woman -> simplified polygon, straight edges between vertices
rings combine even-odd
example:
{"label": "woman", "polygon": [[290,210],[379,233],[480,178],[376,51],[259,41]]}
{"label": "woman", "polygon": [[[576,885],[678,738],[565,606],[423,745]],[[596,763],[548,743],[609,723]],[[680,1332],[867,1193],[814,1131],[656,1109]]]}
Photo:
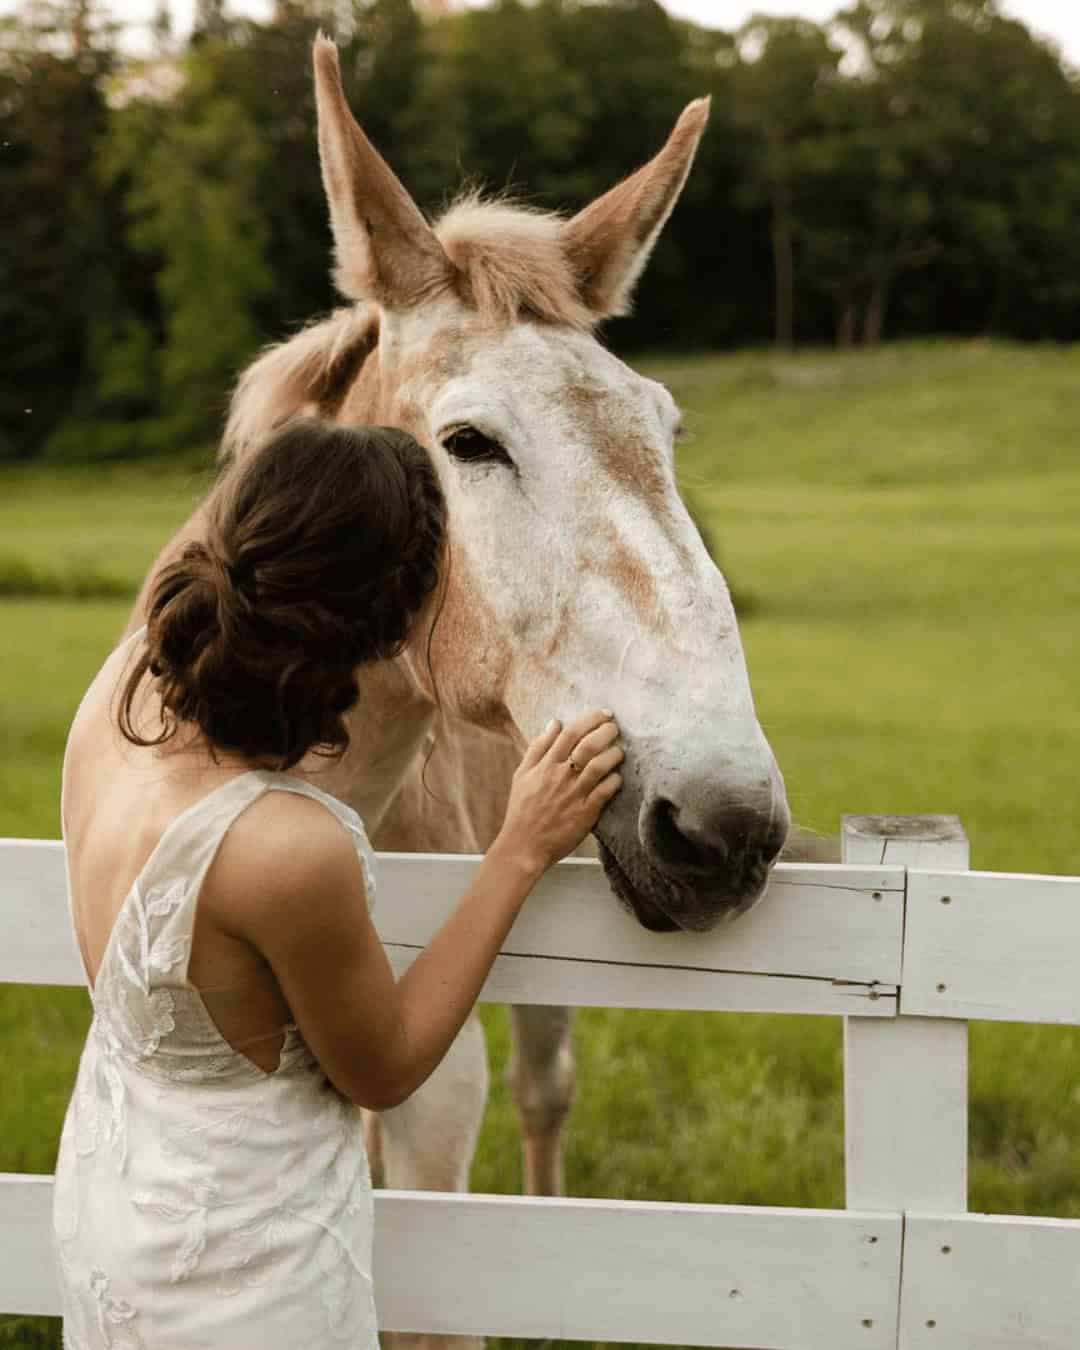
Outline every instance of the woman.
{"label": "woman", "polygon": [[437,605],[446,508],[425,450],[401,432],[299,422],[223,475],[207,502],[207,538],[161,570],[151,589],[147,626],[109,657],[78,708],[65,755],[62,811],[73,921],[95,1010],[63,1132],[56,1178],[54,1221],[67,1350],[283,1350],[340,1344],[356,1350],[377,1345],[371,1286],[372,1194],[355,1105],[383,1109],[404,1101],[436,1067],[459,1030],[521,905],[546,867],[578,845],[620,785],[618,731],[609,712],[588,713],[564,729],[554,722],[529,746],[514,779],[504,825],[450,919],[396,984],[367,912],[375,890],[373,856],[357,814],[293,771],[308,754],[340,754],[349,742],[343,716],[358,700],[357,668],[394,655]]}

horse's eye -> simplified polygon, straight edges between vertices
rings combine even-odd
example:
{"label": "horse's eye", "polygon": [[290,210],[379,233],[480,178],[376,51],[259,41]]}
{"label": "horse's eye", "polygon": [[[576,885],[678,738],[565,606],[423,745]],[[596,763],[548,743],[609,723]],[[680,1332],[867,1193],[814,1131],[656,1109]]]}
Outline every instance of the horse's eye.
{"label": "horse's eye", "polygon": [[443,446],[454,458],[466,462],[485,462],[512,465],[512,460],[500,443],[471,426],[462,426],[448,432],[442,439]]}

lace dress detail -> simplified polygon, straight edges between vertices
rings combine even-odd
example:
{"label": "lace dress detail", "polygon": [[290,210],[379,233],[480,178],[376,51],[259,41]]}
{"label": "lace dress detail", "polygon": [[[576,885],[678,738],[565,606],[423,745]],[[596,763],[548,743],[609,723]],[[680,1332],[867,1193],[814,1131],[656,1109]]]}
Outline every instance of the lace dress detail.
{"label": "lace dress detail", "polygon": [[54,1239],[67,1350],[293,1350],[310,1346],[373,1350],[378,1344],[371,1280],[372,1196],[359,1113],[329,1082],[293,1024],[288,1025],[277,1069],[267,1073],[225,1041],[187,977],[198,892],[219,844],[232,822],[263,793],[277,788],[322,801],[354,836],[370,899],[374,896],[373,854],[357,814],[298,777],[257,771],[229,780],[172,822],[120,908],[102,960],[93,996],[94,1013],[63,1129],[54,1190]]}

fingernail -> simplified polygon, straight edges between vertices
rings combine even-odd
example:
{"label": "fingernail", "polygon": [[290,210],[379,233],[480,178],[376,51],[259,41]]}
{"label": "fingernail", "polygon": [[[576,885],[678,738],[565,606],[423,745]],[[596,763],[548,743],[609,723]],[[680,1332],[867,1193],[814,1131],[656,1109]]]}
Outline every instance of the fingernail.
{"label": "fingernail", "polygon": [[599,711],[605,716],[609,718],[613,718],[614,714],[612,710],[607,708],[603,708]]}
{"label": "fingernail", "polygon": [[551,718],[548,722],[544,729],[544,735],[555,729],[558,724],[556,718]]}

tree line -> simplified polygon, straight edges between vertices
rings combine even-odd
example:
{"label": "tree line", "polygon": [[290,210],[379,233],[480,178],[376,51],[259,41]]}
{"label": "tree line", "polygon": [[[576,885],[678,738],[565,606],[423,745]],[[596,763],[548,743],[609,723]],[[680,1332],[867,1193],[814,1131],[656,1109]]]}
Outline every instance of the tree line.
{"label": "tree line", "polygon": [[712,95],[712,121],[685,193],[639,290],[635,315],[611,325],[607,339],[622,350],[766,343],[866,343],[915,334],[990,334],[1070,341],[1080,336],[1080,79],[992,0],[856,0],[827,23],[755,17],[735,34],[672,19],[655,0],[498,0],[488,8],[446,13],[412,0],[280,0],[267,23],[231,17],[225,0],[200,0],[191,39],[178,45],[160,9],[151,57],[129,58],[97,0],[28,0],[0,25],[0,194],[7,207],[0,237],[0,458],[116,456],[161,451],[214,438],[232,378],[257,347],[331,307],[330,242],[315,150],[309,42],[320,26],[338,36],[349,99],[360,121],[426,210],[437,212],[462,183],[517,193],[530,203],[575,210],[654,152],[689,98]]}

